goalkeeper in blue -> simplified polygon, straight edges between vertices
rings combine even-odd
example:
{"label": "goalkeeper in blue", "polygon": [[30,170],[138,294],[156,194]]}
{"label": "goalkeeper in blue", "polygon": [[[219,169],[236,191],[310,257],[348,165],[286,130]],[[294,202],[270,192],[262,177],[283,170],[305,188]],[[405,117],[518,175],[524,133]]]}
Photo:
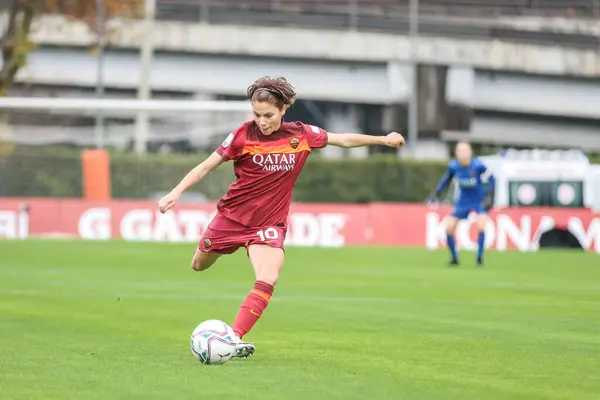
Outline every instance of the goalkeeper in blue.
{"label": "goalkeeper in blue", "polygon": [[451,255],[450,267],[460,265],[456,249],[455,232],[459,220],[466,219],[472,211],[477,214],[478,243],[477,262],[478,267],[483,266],[483,257],[485,244],[485,227],[488,221],[488,211],[493,207],[494,189],[495,179],[482,162],[473,156],[470,144],[466,142],[460,142],[456,145],[455,152],[456,158],[450,161],[447,171],[432,194],[428,197],[427,202],[436,202],[440,192],[447,188],[453,179],[457,180],[459,188],[459,194],[452,212],[446,219],[447,244]]}

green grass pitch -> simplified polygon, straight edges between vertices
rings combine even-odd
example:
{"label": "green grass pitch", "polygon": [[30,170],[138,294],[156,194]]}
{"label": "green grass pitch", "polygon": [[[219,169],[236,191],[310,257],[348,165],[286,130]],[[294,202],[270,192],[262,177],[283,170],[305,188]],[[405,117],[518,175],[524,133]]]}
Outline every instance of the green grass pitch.
{"label": "green grass pitch", "polygon": [[457,269],[445,268],[446,252],[398,248],[288,249],[286,264],[273,300],[260,321],[247,338],[257,344],[257,354],[249,360],[235,360],[221,366],[205,366],[197,362],[189,350],[189,337],[194,327],[203,320],[217,318],[231,323],[254,278],[244,251],[223,258],[209,271],[195,274],[189,266],[194,245],[34,240],[29,241],[0,241],[0,399],[13,399],[179,399],[231,398],[268,400],[369,399],[597,399],[600,394],[600,256],[588,253],[549,251],[537,253],[488,253],[486,269],[475,269],[473,253],[463,254],[463,265]]}

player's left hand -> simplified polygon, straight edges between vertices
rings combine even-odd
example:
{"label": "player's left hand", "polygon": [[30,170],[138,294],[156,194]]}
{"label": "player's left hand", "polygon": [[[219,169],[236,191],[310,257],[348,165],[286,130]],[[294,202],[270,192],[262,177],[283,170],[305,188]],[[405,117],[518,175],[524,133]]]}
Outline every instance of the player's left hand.
{"label": "player's left hand", "polygon": [[394,147],[398,148],[402,147],[405,143],[405,139],[404,138],[400,133],[396,132],[393,132],[385,136],[385,144],[390,147]]}
{"label": "player's left hand", "polygon": [[430,205],[439,203],[439,201],[437,198],[437,197],[436,193],[431,193],[425,200],[425,204]]}
{"label": "player's left hand", "polygon": [[158,205],[159,211],[164,214],[167,211],[174,207],[176,203],[179,198],[178,194],[174,192],[171,192],[159,200]]}
{"label": "player's left hand", "polygon": [[486,194],[483,200],[482,208],[488,211],[493,208],[493,193],[489,193],[487,194]]}

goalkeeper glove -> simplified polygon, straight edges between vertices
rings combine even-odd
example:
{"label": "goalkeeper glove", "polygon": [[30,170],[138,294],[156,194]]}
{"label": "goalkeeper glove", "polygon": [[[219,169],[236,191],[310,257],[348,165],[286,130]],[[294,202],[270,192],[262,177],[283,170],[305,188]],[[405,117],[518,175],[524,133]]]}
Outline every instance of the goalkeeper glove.
{"label": "goalkeeper glove", "polygon": [[485,196],[482,203],[482,208],[488,211],[492,208],[493,208],[494,194],[494,192],[487,192]]}
{"label": "goalkeeper glove", "polygon": [[428,204],[434,203],[438,203],[437,194],[436,192],[433,192],[426,198],[425,203]]}

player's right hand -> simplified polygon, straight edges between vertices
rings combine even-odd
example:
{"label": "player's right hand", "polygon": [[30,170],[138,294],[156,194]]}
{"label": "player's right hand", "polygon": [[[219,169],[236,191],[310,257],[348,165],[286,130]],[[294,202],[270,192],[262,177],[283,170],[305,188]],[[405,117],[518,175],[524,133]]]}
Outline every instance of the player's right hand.
{"label": "player's right hand", "polygon": [[394,147],[399,148],[405,145],[405,141],[404,137],[399,133],[397,132],[393,132],[385,136],[385,144],[390,147]]}
{"label": "player's right hand", "polygon": [[482,204],[482,208],[486,210],[487,211],[491,210],[493,207],[493,193],[488,193],[484,198]]}
{"label": "player's right hand", "polygon": [[161,198],[158,203],[159,211],[164,214],[165,212],[169,210],[175,206],[178,199],[179,199],[179,195],[177,193],[171,192],[170,193]]}
{"label": "player's right hand", "polygon": [[425,203],[428,204],[434,204],[438,203],[438,201],[437,197],[435,193],[432,193],[426,198]]}

